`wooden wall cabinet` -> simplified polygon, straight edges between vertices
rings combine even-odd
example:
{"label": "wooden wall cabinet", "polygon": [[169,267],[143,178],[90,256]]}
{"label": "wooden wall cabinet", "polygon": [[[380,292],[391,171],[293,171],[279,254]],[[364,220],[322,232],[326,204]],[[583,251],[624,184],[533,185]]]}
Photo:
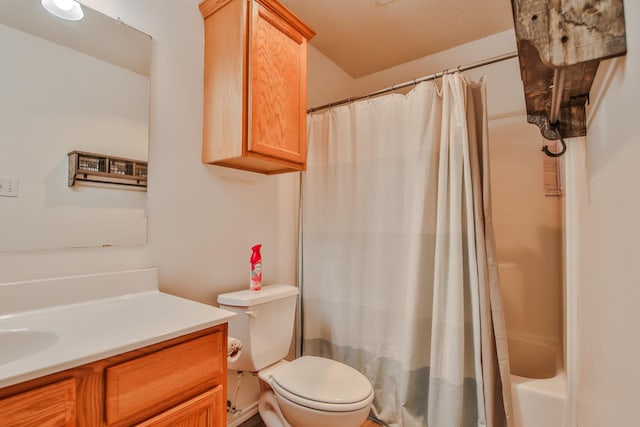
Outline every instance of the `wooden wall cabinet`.
{"label": "wooden wall cabinet", "polygon": [[306,166],[307,49],[307,42],[316,34],[287,9],[275,0],[206,0],[199,5],[204,21],[205,37],[204,60],[204,91],[203,162],[256,172],[271,174],[303,170]]}
{"label": "wooden wall cabinet", "polygon": [[0,389],[0,424],[4,427],[56,426],[119,427],[136,425],[148,427],[172,426],[211,427],[226,427],[226,392],[227,366],[226,357],[227,323],[218,326],[51,375]]}

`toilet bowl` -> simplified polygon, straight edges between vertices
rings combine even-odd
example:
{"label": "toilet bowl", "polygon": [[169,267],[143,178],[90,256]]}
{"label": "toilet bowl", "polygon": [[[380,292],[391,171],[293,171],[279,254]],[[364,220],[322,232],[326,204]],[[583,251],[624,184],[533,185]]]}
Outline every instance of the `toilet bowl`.
{"label": "toilet bowl", "polygon": [[282,361],[259,372],[258,377],[269,387],[260,395],[259,408],[260,414],[267,427],[359,427],[368,416],[374,395],[369,381],[358,371],[342,363],[326,358],[311,356],[304,356],[291,362]]}
{"label": "toilet bowl", "polygon": [[243,349],[238,359],[228,364],[229,369],[258,373],[264,389],[259,399],[259,412],[267,427],[359,427],[368,416],[374,396],[372,386],[365,376],[351,367],[330,359],[313,356],[304,356],[289,362],[285,361],[292,339],[298,288],[288,285],[269,285],[258,291],[244,290],[219,295],[217,300],[221,308],[235,312],[237,316],[229,321],[229,334],[242,342]]}

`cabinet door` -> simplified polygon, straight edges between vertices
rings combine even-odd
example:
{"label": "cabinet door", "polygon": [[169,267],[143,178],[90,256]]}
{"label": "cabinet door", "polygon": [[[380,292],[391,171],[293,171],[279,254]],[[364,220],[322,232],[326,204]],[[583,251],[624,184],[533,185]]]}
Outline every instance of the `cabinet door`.
{"label": "cabinet door", "polygon": [[4,427],[28,427],[33,426],[46,427],[50,426],[73,427],[76,423],[76,384],[75,379],[69,379],[0,400],[0,424]]}
{"label": "cabinet door", "polygon": [[254,0],[252,7],[249,77],[250,99],[248,151],[299,163],[306,163],[306,93],[307,40],[291,25]]}
{"label": "cabinet door", "polygon": [[222,427],[226,426],[226,411],[222,385],[217,387],[142,423],[137,427],[163,427],[167,426],[176,427]]}
{"label": "cabinet door", "polygon": [[226,360],[224,356],[225,338],[223,331],[219,331],[152,353],[107,368],[105,373],[106,419],[108,424],[128,425],[161,411],[202,392],[224,381]]}

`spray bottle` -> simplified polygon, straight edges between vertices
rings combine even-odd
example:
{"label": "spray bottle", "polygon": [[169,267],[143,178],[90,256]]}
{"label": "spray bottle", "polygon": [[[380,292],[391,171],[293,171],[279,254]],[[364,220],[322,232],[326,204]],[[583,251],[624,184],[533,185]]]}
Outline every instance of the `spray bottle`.
{"label": "spray bottle", "polygon": [[251,269],[250,280],[250,290],[254,291],[258,291],[261,289],[262,277],[261,266],[262,268],[260,249],[262,245],[259,244],[252,247],[252,252],[250,260]]}

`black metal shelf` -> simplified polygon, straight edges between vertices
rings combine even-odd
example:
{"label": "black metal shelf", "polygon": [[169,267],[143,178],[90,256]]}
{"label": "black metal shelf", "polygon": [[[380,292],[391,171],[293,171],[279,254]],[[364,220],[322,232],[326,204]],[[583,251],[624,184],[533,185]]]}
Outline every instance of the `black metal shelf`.
{"label": "black metal shelf", "polygon": [[134,186],[139,187],[147,187],[147,162],[125,158],[74,150],[68,153],[69,163],[68,186],[74,186],[77,181],[82,181]]}

